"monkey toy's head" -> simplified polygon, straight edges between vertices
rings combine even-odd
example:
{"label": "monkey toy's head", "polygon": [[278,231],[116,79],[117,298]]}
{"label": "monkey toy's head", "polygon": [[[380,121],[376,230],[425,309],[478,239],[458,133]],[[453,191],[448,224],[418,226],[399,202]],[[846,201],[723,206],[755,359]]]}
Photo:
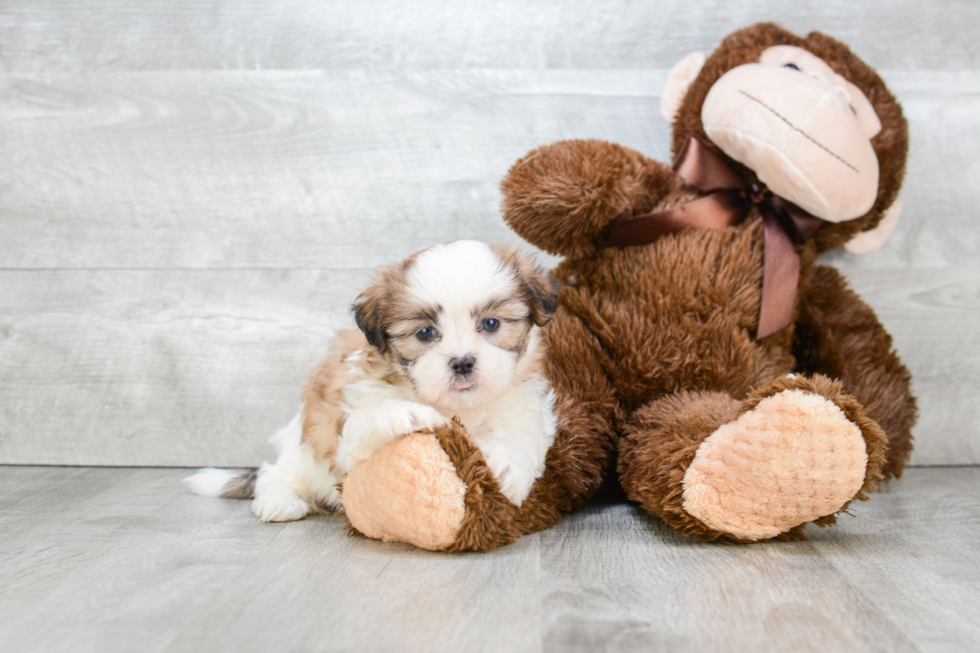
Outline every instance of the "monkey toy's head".
{"label": "monkey toy's head", "polygon": [[771,23],[762,23],[730,34],[707,60],[700,52],[686,56],[671,72],[660,104],[663,114],[673,125],[673,147],[675,155],[692,136],[719,153],[747,183],[763,187],[825,221],[812,239],[818,251],[827,251],[850,241],[848,248],[858,253],[876,248],[887,236],[898,217],[901,205],[895,201],[903,176],[907,152],[907,126],[900,107],[877,74],[841,43],[816,31],[802,39]]}

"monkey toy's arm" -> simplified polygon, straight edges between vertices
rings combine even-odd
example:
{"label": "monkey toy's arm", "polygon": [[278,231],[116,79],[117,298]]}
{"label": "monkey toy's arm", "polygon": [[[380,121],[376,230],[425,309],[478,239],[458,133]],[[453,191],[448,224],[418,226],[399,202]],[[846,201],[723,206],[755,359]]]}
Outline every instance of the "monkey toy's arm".
{"label": "monkey toy's arm", "polygon": [[693,192],[670,167],[623,146],[599,140],[568,140],[537,148],[515,163],[501,183],[504,219],[522,238],[547,252],[575,259],[588,257],[600,248],[615,221],[640,215],[653,210],[670,194],[689,194]]}
{"label": "monkey toy's arm", "polygon": [[873,310],[850,289],[839,272],[831,267],[817,266],[804,291],[794,347],[798,371],[807,374],[819,373],[842,381],[846,390],[862,403],[869,416],[876,420],[888,437],[888,459],[884,471],[886,477],[900,477],[912,450],[911,430],[917,418],[916,401],[910,390],[910,375],[893,348],[891,337],[878,320]]}
{"label": "monkey toy's arm", "polygon": [[545,373],[555,394],[556,436],[547,456],[544,473],[535,483],[528,497],[516,511],[514,524],[518,533],[527,534],[549,527],[559,522],[563,513],[576,509],[595,493],[608,473],[615,473],[613,469],[618,427],[622,422],[620,403],[606,371],[609,361],[600,344],[578,317],[560,303],[558,309],[543,333],[548,352],[545,364]]}

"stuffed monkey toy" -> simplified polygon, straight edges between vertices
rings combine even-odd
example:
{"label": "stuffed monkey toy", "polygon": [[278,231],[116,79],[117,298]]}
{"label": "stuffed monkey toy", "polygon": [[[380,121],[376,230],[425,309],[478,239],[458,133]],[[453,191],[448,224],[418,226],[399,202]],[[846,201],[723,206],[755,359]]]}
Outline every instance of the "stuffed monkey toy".
{"label": "stuffed monkey toy", "polygon": [[[552,273],[564,286],[543,337],[549,352],[546,372],[555,389],[558,429],[544,472],[520,507],[508,502],[458,424],[434,435],[453,467],[422,469],[398,441],[387,445],[385,461],[366,461],[350,472],[343,501],[353,527],[372,537],[410,541],[436,550],[490,549],[553,524],[592,495],[607,474],[615,474],[629,498],[683,534],[701,539],[746,542],[803,537],[808,522],[827,527],[855,499],[865,500],[880,479],[900,476],[909,457],[916,407],[908,374],[874,312],[853,292],[835,269],[816,264],[820,254],[843,245],[856,252],[873,250],[894,226],[907,151],[907,127],[900,108],[877,74],[841,43],[817,32],[800,38],[773,24],[759,24],[730,34],[710,56],[690,54],[672,70],[660,107],[673,126],[674,168],[619,145],[594,140],[566,141],[536,149],[515,164],[502,183],[505,221],[529,243],[565,259]],[[466,495],[444,510],[432,475],[458,476],[466,486]],[[438,545],[416,535],[421,514],[444,533]],[[403,479],[397,498],[371,488],[392,475]],[[416,530],[407,536],[400,528],[408,519]]]}

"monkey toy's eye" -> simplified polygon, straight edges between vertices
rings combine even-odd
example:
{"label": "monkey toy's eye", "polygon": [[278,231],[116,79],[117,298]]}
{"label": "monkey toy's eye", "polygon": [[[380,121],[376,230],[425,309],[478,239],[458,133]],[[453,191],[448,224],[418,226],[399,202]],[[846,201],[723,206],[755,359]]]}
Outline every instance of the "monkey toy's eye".
{"label": "monkey toy's eye", "polygon": [[493,332],[498,329],[500,324],[498,320],[494,318],[488,318],[483,320],[482,325],[482,330],[489,332]]}
{"label": "monkey toy's eye", "polygon": [[417,332],[416,336],[420,341],[425,342],[431,341],[435,337],[436,333],[435,329],[432,327],[425,327]]}
{"label": "monkey toy's eye", "polygon": [[787,63],[782,67],[787,68],[793,70],[799,71],[801,69],[795,64],[791,63]]}

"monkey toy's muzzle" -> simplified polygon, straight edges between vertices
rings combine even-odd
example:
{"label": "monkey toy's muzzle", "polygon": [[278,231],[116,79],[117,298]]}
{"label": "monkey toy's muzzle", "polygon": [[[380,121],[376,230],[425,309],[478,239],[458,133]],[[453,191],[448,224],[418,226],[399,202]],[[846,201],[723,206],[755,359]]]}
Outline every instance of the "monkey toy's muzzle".
{"label": "monkey toy's muzzle", "polygon": [[853,108],[850,89],[822,72],[759,63],[739,66],[726,73],[713,85],[703,104],[702,118],[706,134],[725,154],[754,171],[760,180],[776,194],[794,203],[815,216],[836,223],[862,216],[872,208],[878,190],[879,170],[876,153]]}

